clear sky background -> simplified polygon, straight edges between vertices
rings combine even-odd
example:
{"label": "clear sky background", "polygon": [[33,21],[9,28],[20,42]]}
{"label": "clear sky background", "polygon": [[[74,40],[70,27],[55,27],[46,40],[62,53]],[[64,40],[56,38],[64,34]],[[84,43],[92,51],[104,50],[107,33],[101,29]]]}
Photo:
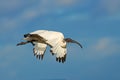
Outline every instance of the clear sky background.
{"label": "clear sky background", "polygon": [[[0,0],[0,80],[120,80],[120,0]],[[32,47],[34,47],[30,44],[23,46],[16,47],[16,44],[22,40],[23,34],[31,32],[39,29],[43,29],[61,31],[66,37],[70,37],[78,41],[82,44],[84,48],[82,49],[74,44],[68,44],[67,48],[68,48],[67,60],[64,64],[56,62],[55,56],[51,56],[49,50],[49,46],[44,56],[44,60],[42,61],[37,60],[33,55]]]}

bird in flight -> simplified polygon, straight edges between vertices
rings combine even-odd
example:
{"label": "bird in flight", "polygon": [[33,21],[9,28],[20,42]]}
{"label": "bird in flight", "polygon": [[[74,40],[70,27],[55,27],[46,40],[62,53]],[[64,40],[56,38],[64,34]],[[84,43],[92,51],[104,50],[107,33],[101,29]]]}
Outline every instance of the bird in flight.
{"label": "bird in flight", "polygon": [[50,46],[50,50],[51,54],[56,56],[56,61],[64,63],[66,60],[67,49],[66,47],[67,43],[74,43],[78,44],[82,49],[82,45],[78,42],[70,38],[64,38],[64,37],[63,33],[55,31],[42,30],[38,30],[27,34],[24,34],[24,38],[25,42],[21,42],[17,44],[17,46],[22,45],[26,45],[24,44],[30,43],[34,46],[33,50],[34,56],[37,56],[35,57],[42,60],[44,56],[45,50],[46,52],[46,47],[49,46]]}

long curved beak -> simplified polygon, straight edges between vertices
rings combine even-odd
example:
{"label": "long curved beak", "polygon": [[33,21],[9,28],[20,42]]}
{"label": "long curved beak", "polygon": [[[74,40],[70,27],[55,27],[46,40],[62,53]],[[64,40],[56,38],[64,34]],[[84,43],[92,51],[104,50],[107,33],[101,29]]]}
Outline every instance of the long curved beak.
{"label": "long curved beak", "polygon": [[78,42],[70,38],[66,38],[65,41],[69,43],[69,42],[78,44],[81,48],[83,48],[81,44]]}

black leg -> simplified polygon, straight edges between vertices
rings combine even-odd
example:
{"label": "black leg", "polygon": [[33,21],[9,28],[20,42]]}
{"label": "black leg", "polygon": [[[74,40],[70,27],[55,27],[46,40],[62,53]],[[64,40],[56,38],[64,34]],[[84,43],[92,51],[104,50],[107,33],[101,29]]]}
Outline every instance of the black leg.
{"label": "black leg", "polygon": [[30,43],[28,41],[26,42],[21,42],[17,44],[17,46],[22,45],[26,45],[24,44]]}

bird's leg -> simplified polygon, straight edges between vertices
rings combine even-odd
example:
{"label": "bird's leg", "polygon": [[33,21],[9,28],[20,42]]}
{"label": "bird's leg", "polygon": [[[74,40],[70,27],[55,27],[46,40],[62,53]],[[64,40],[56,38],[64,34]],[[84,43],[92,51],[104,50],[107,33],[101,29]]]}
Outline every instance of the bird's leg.
{"label": "bird's leg", "polygon": [[25,42],[21,42],[17,44],[17,46],[22,45],[24,45],[31,42],[27,41]]}

